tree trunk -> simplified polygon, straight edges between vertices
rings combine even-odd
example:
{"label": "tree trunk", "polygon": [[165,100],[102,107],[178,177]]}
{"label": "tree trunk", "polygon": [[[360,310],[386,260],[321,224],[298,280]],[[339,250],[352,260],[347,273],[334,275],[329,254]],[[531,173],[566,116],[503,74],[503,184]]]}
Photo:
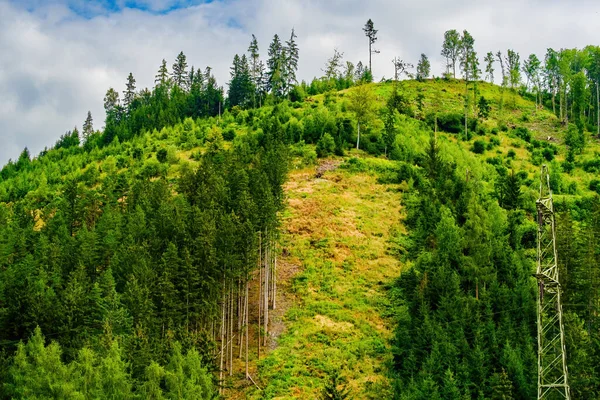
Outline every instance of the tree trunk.
{"label": "tree trunk", "polygon": [[220,393],[222,393],[223,371],[224,364],[225,342],[225,284],[225,278],[223,284],[222,304],[221,321],[221,331],[220,333],[221,339],[220,365]]}
{"label": "tree trunk", "polygon": [[600,80],[597,80],[596,84],[597,106],[597,135],[600,139],[600,103],[599,90]]}
{"label": "tree trunk", "polygon": [[264,258],[265,268],[264,296],[264,321],[263,319],[264,326],[263,347],[267,345],[269,309],[269,279],[270,279],[268,258],[269,254],[268,247],[268,231],[265,236],[265,260]]}
{"label": "tree trunk", "polygon": [[249,286],[247,278],[246,283],[245,293],[246,291],[245,300],[245,354],[246,358],[245,362],[246,372],[246,377],[249,377],[248,351],[249,345],[249,317],[248,313],[249,309]]}
{"label": "tree trunk", "polygon": [[261,321],[262,299],[262,243],[261,232],[259,232],[259,279],[258,302],[258,310],[257,333],[258,342],[257,353],[257,358],[260,359],[261,335],[260,328],[261,330]]}
{"label": "tree trunk", "polygon": [[373,74],[373,70],[371,68],[371,38],[369,38],[369,71],[371,74],[371,75]]}
{"label": "tree trunk", "polygon": [[360,133],[360,122],[357,122],[357,145],[356,149],[358,150],[359,149]]}
{"label": "tree trunk", "polygon": [[276,303],[277,283],[277,256],[275,253],[274,260],[274,264],[273,283],[274,281],[273,288],[273,310],[277,309],[276,308]]}

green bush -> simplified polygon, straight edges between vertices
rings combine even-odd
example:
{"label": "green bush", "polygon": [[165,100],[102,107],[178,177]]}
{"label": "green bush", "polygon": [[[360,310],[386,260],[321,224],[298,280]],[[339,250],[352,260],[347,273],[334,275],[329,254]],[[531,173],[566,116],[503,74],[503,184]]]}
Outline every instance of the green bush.
{"label": "green bush", "polygon": [[543,157],[548,161],[552,161],[554,158],[554,151],[550,148],[544,148],[542,152]]}
{"label": "green bush", "polygon": [[334,152],[335,148],[335,142],[333,138],[329,133],[325,133],[321,139],[317,142],[316,149],[316,153],[319,158],[329,156]]}
{"label": "green bush", "polygon": [[162,148],[158,150],[156,154],[156,159],[161,163],[165,163],[167,160],[168,153],[166,149]]}
{"label": "green bush", "polygon": [[477,154],[481,154],[485,151],[486,145],[482,140],[476,140],[473,144],[473,146],[471,150],[472,151]]}
{"label": "green bush", "polygon": [[224,140],[229,141],[233,141],[236,135],[235,129],[231,127],[223,131],[222,135]]}
{"label": "green bush", "polygon": [[516,127],[514,131],[515,135],[520,138],[527,142],[530,142],[531,140],[531,132],[525,127]]}
{"label": "green bush", "polygon": [[510,158],[514,159],[516,157],[516,153],[513,149],[509,149],[507,153],[507,157]]}
{"label": "green bush", "polygon": [[[464,115],[461,113],[442,113],[437,115],[437,122],[438,130],[450,133],[461,133],[464,129]],[[427,121],[430,126],[433,127],[435,123],[434,119],[435,117],[432,113],[427,117]]]}
{"label": "green bush", "polygon": [[594,191],[600,194],[600,180],[596,179],[592,179],[589,184],[588,188],[593,191]]}

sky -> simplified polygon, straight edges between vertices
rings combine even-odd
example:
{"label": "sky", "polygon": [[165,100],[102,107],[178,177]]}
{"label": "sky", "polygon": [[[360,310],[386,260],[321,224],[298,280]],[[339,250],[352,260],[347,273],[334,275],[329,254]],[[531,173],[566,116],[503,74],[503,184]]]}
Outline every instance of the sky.
{"label": "sky", "polygon": [[542,60],[547,48],[582,48],[589,44],[600,45],[600,2],[593,0],[422,0],[418,1],[380,0],[127,0],[0,0],[0,167],[10,159],[16,160],[25,146],[35,156],[46,147],[51,147],[62,134],[76,126],[80,129],[88,111],[92,113],[95,129],[101,129],[104,124],[103,98],[108,88],[123,92],[128,73],[133,73],[139,89],[153,86],[154,77],[164,57],[170,67],[181,50],[186,55],[189,65],[203,68],[210,66],[219,83],[226,88],[233,56],[247,51],[252,33],[256,35],[263,60],[274,33],[286,40],[294,27],[300,52],[298,77],[307,81],[321,75],[326,61],[336,48],[344,54],[344,61],[368,63],[368,43],[362,28],[370,17],[379,33],[375,48],[381,52],[373,56],[373,73],[376,81],[394,76],[392,58],[396,57],[416,64],[422,52],[430,58],[433,75],[441,76],[445,64],[440,54],[444,31],[449,29],[468,30],[475,39],[475,47],[481,59],[489,51],[515,49],[523,59],[533,52]]}

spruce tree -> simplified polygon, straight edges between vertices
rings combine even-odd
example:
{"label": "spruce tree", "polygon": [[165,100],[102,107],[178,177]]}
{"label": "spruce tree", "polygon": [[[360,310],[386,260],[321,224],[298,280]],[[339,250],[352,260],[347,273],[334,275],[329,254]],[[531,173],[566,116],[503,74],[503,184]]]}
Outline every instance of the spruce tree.
{"label": "spruce tree", "polygon": [[94,133],[93,128],[93,121],[91,113],[89,110],[85,121],[83,125],[82,131],[83,139],[84,143],[86,143],[91,135]]}
{"label": "spruce tree", "polygon": [[277,34],[275,34],[268,50],[268,57],[267,65],[268,69],[267,73],[268,79],[268,91],[278,97],[284,93],[285,87],[284,55],[284,50],[281,42]]}
{"label": "spruce tree", "polygon": [[135,91],[136,87],[135,84],[136,82],[131,72],[128,76],[127,80],[126,89],[123,93],[124,95],[123,100],[123,104],[126,110],[128,110],[132,103],[135,97]]}
{"label": "spruce tree", "polygon": [[187,81],[188,77],[187,72],[187,64],[186,57],[182,51],[178,55],[175,62],[172,67],[173,72],[172,73],[173,83],[181,89],[185,89],[187,86]]}
{"label": "spruce tree", "polygon": [[169,78],[169,73],[167,67],[167,63],[165,59],[163,59],[161,65],[157,74],[155,77],[155,84],[156,86],[163,85],[168,82]]}
{"label": "spruce tree", "polygon": [[285,60],[285,69],[286,91],[288,94],[291,89],[292,85],[297,84],[297,80],[296,73],[298,68],[299,54],[299,50],[295,40],[297,36],[294,29],[292,29],[290,39],[286,41]]}

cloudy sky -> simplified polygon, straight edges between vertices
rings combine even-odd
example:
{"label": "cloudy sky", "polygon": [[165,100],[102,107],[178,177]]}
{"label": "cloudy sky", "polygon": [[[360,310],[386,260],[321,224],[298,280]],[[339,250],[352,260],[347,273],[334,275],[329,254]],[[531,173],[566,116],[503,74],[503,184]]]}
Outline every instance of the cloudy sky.
{"label": "cloudy sky", "polygon": [[103,97],[110,86],[122,92],[127,75],[133,72],[138,88],[152,87],[154,75],[164,57],[170,66],[180,50],[186,54],[189,64],[199,67],[211,66],[220,84],[226,85],[233,54],[246,52],[252,33],[257,36],[263,58],[274,33],[287,38],[293,26],[296,30],[300,49],[299,78],[309,81],[315,75],[320,76],[322,67],[335,48],[344,53],[344,59],[354,62],[368,60],[367,42],[361,27],[370,17],[379,31],[376,47],[382,52],[373,56],[373,72],[376,80],[393,75],[392,59],[396,56],[415,64],[422,52],[432,60],[432,73],[439,76],[443,70],[440,50],[444,31],[449,29],[468,30],[475,38],[477,50],[482,58],[487,51],[514,49],[524,57],[533,52],[542,58],[547,48],[578,47],[600,43],[600,2],[593,0],[368,0],[91,0],[0,0],[0,166],[17,157],[26,145],[33,155],[54,144],[59,136],[75,126],[80,128],[88,110],[92,112],[96,128],[102,128],[104,119]]}

